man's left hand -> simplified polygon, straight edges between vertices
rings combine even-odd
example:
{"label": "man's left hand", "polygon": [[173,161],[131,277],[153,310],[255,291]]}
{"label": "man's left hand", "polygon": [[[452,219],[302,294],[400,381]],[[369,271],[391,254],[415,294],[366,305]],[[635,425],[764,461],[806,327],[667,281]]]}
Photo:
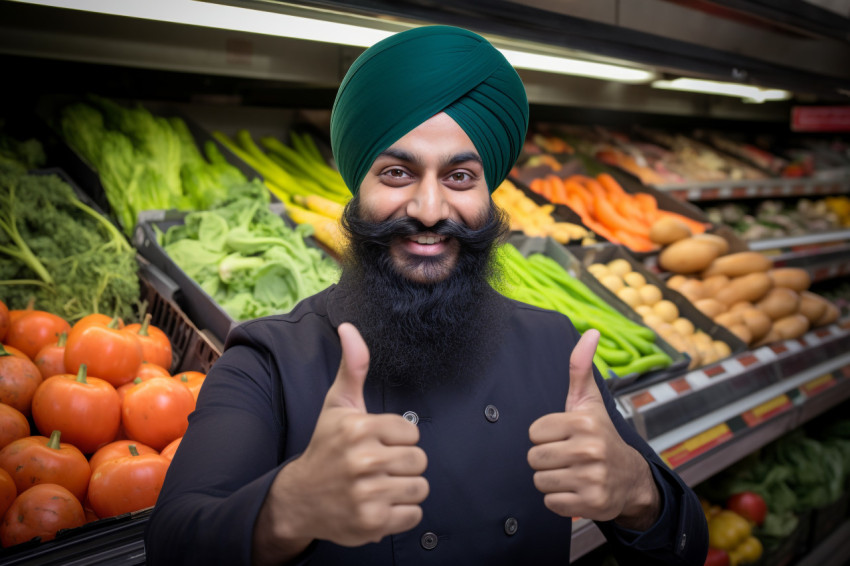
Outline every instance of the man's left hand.
{"label": "man's left hand", "polygon": [[621,438],[610,418],[592,373],[592,361],[599,338],[598,330],[587,330],[575,347],[570,358],[570,381],[564,412],[547,414],[530,425],[529,434],[534,446],[528,452],[528,462],[535,471],[534,478],[535,487],[543,493],[545,506],[559,515],[605,521],[614,519],[620,526],[643,531],[654,523],[660,511],[659,493],[646,460]]}

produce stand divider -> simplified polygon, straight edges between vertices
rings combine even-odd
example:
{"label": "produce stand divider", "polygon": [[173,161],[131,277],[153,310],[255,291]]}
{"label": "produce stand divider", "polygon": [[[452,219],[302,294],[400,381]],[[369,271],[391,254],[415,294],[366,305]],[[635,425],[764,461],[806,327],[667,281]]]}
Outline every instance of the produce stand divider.
{"label": "produce stand divider", "polygon": [[814,177],[810,178],[755,179],[747,180],[710,181],[653,185],[655,189],[682,201],[706,201],[762,198],[827,196],[850,193],[850,179],[823,179]]}

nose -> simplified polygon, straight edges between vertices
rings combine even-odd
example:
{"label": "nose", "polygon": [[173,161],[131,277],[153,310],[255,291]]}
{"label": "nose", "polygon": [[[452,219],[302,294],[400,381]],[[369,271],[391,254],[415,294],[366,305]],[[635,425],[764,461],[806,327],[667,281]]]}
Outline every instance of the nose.
{"label": "nose", "polygon": [[430,227],[434,225],[439,221],[448,218],[450,209],[449,204],[445,197],[445,189],[435,176],[426,175],[418,184],[407,204],[406,212],[409,217],[417,219],[424,225]]}

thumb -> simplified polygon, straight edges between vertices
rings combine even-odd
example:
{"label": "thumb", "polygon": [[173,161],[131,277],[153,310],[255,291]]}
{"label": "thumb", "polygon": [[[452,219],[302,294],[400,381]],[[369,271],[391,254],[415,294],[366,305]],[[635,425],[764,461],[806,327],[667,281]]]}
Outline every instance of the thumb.
{"label": "thumb", "polygon": [[334,382],[328,391],[325,400],[324,408],[339,407],[350,407],[366,412],[363,389],[369,366],[369,350],[358,330],[351,323],[341,323],[338,328],[342,349],[342,356],[339,369]]}
{"label": "thumb", "polygon": [[583,334],[573,350],[570,358],[569,387],[565,407],[567,411],[575,410],[583,403],[590,400],[601,400],[601,394],[598,388],[593,375],[593,359],[600,335],[596,329],[589,329]]}

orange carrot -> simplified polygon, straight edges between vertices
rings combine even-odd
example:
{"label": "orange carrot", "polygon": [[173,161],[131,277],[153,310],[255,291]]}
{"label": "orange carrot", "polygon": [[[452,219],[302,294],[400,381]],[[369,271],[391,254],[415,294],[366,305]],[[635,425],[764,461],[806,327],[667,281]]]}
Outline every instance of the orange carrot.
{"label": "orange carrot", "polygon": [[705,232],[708,226],[709,225],[671,211],[662,210],[658,209],[658,218],[665,217],[672,217],[684,223],[689,226],[693,234],[700,234]]}
{"label": "orange carrot", "polygon": [[595,215],[597,219],[613,231],[619,230],[623,230],[648,238],[649,234],[649,229],[647,226],[623,217],[618,213],[611,202],[604,198],[594,198]]}
{"label": "orange carrot", "polygon": [[617,198],[628,196],[621,186],[610,174],[602,173],[597,176],[596,179],[608,193],[611,196]]}
{"label": "orange carrot", "polygon": [[618,230],[614,232],[616,236],[621,242],[621,243],[630,249],[637,252],[648,252],[657,249],[657,246],[647,238],[644,238],[624,230]]}

